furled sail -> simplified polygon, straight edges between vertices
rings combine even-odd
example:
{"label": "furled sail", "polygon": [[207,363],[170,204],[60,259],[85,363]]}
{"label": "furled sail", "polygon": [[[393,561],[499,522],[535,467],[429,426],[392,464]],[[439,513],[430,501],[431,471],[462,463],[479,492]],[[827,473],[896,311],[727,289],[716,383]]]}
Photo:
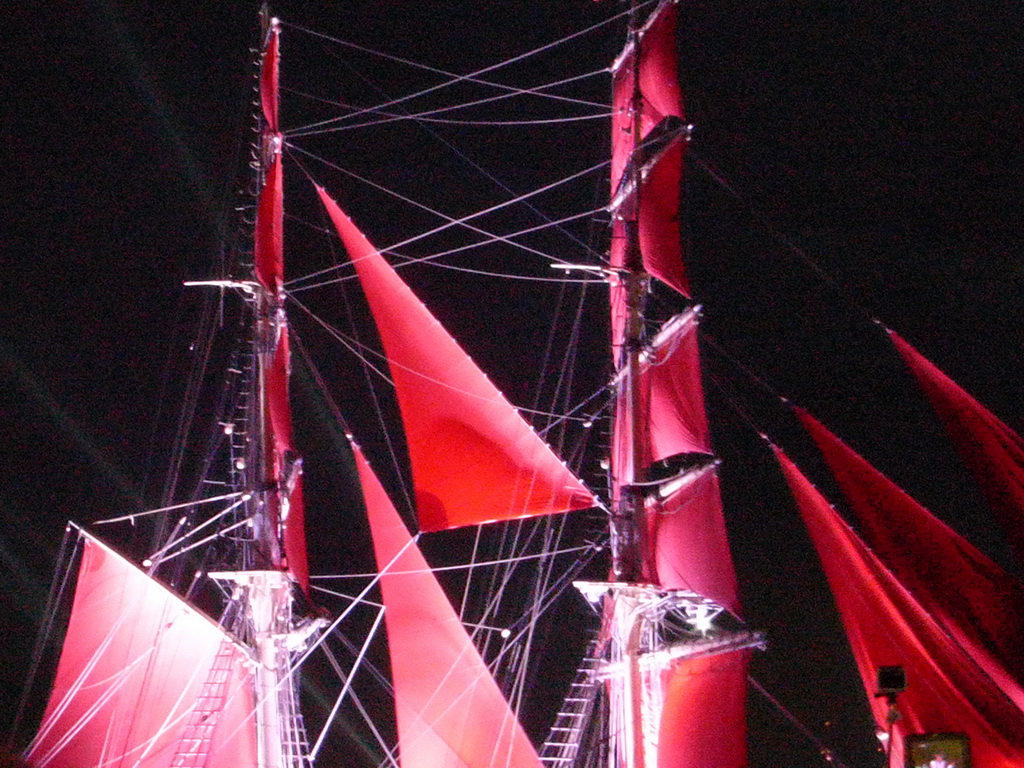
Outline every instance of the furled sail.
{"label": "furled sail", "polygon": [[890,331],[890,338],[912,371],[948,430],[965,464],[974,476],[1019,560],[1024,562],[1024,439],[971,396],[897,334]]}
{"label": "furled sail", "polygon": [[402,768],[541,768],[536,752],[509,707],[443,591],[360,450],[353,446],[369,519],[380,576],[391,659],[399,735],[398,749]]}
{"label": "furled sail", "polygon": [[[680,188],[686,133],[676,60],[676,0],[663,0],[613,66],[612,164],[611,177],[613,227],[610,258],[613,270],[620,270],[625,264],[628,239],[626,222],[636,222],[638,243],[645,270],[684,295],[689,293],[682,260],[679,227]],[[613,275],[611,295],[614,349],[618,350],[623,337],[625,286]]]}
{"label": "furled sail", "polygon": [[549,514],[594,506],[594,497],[545,444],[443,328],[323,189],[318,189],[323,202],[356,267],[387,354],[405,426],[412,469],[420,530],[433,531],[480,523]]}
{"label": "furled sail", "polygon": [[293,446],[288,381],[290,361],[287,327],[281,307],[284,272],[283,239],[283,172],[281,152],[282,140],[278,125],[279,31],[276,21],[271,22],[261,70],[260,89],[264,129],[261,150],[267,170],[257,207],[254,250],[255,274],[262,290],[257,300],[261,354],[265,356],[265,424],[267,477],[263,480],[274,492],[267,495],[271,520],[280,530],[284,548],[283,559],[273,562],[274,567],[285,568],[308,594],[308,567],[305,535],[301,467]]}
{"label": "furled sail", "polygon": [[862,536],[869,547],[925,610],[953,636],[1016,704],[1024,711],[1024,586],[889,480],[803,409],[797,409],[798,416],[819,447],[857,519]]}
{"label": "furled sail", "polygon": [[[788,457],[776,447],[775,452],[820,557],[852,649],[879,731],[887,732],[890,728],[888,704],[876,695],[876,675],[880,666],[903,666],[910,687],[898,697],[899,718],[891,727],[891,765],[903,765],[904,738],[914,733],[961,732],[969,735],[974,763],[991,768],[1017,768],[1024,763],[1024,713],[897,578],[842,519]],[[966,599],[956,592],[947,598],[958,600]],[[944,563],[934,562],[933,568],[942,568]]]}
{"label": "furled sail", "polygon": [[278,105],[279,59],[279,31],[276,22],[272,22],[261,68],[260,89],[262,112],[265,129],[260,150],[271,160],[259,199],[255,229],[254,258],[257,278],[263,287],[275,294],[281,289],[283,282],[283,176],[280,151],[282,139],[279,128]]}
{"label": "furled sail", "polygon": [[36,737],[26,754],[33,768],[79,768],[86,765],[113,768],[167,768],[171,766],[202,765],[212,768],[240,768],[257,765],[256,728],[251,660],[246,651],[213,622],[102,543],[85,533],[80,535],[83,550],[71,616],[49,703]]}

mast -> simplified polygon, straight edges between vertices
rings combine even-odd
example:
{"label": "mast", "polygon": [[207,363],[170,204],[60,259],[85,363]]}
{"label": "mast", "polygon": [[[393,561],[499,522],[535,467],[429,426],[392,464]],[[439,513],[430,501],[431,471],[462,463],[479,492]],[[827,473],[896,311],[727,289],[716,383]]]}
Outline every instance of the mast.
{"label": "mast", "polygon": [[[621,489],[618,499],[613,500],[614,510],[611,521],[613,572],[617,580],[625,582],[641,581],[644,550],[642,531],[642,499],[639,488],[644,479],[640,451],[645,425],[639,417],[641,409],[639,384],[637,378],[644,339],[644,306],[649,283],[640,252],[638,217],[640,201],[640,166],[634,162],[629,165],[629,181],[635,194],[632,214],[624,218],[623,223],[626,236],[625,255],[621,278],[625,284],[626,318],[622,357],[618,362],[617,374],[622,386],[617,406],[625,409],[629,428],[626,434],[628,460],[619,479]],[[632,136],[640,136],[641,128],[642,100],[639,77],[634,77],[630,104]],[[634,0],[631,9],[629,38],[635,54],[638,58],[641,45],[637,4]]]}
{"label": "mast", "polygon": [[279,23],[265,7],[261,10],[262,48],[259,89],[261,106],[254,162],[258,192],[252,278],[234,285],[243,289],[253,313],[252,351],[256,367],[256,389],[250,400],[250,422],[259,426],[249,446],[245,476],[253,491],[250,503],[252,538],[249,552],[243,556],[242,570],[209,575],[234,584],[233,598],[242,602],[255,662],[256,718],[259,768],[299,768],[309,765],[292,664],[294,656],[320,625],[315,621],[297,622],[294,613],[294,591],[307,589],[301,491],[301,460],[292,448],[288,387],[289,363],[288,328],[283,289],[283,207],[282,134],[277,120]]}
{"label": "mast", "polygon": [[[653,277],[688,298],[682,262],[678,215],[683,149],[690,131],[684,123],[675,62],[676,0],[663,0],[647,15],[634,0],[626,47],[613,65],[611,305],[617,391],[611,467],[612,507],[610,518],[612,569],[610,581],[576,584],[602,615],[599,679],[607,696],[607,768],[702,768],[745,763],[744,705],[747,650],[764,642],[739,621],[735,577],[726,540],[714,459],[707,435],[697,349],[692,340],[698,316],[696,307],[668,321],[653,343],[646,338],[646,303]],[[660,388],[671,389],[675,405],[656,404],[653,393]],[[649,467],[662,459],[674,474],[662,480]],[[654,445],[653,426],[673,434],[666,445]],[[729,654],[721,664],[707,665],[707,657]]]}

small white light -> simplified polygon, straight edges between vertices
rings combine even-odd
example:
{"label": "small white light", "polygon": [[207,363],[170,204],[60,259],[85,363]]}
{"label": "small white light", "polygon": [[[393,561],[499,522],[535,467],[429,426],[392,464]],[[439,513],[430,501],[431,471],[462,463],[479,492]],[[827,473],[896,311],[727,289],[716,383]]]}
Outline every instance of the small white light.
{"label": "small white light", "polygon": [[505,628],[501,630],[500,634],[503,639],[508,639],[511,635],[511,631],[507,628]]}
{"label": "small white light", "polygon": [[148,568],[152,566],[152,561],[148,558],[147,558],[142,561],[142,566]]}
{"label": "small white light", "polygon": [[225,435],[232,435],[234,431],[234,425],[230,423],[224,425],[223,429]]}
{"label": "small white light", "polygon": [[235,462],[235,467],[239,470],[244,470],[246,466],[245,458],[238,458]]}

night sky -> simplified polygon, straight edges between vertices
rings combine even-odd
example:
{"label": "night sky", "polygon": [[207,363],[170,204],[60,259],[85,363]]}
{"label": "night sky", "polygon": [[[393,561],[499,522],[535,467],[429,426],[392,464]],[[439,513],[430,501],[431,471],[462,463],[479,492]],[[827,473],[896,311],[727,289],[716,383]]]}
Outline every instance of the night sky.
{"label": "night sky", "polygon": [[[872,319],[896,330],[1017,431],[1024,429],[1020,398],[1024,261],[1020,146],[1024,123],[1024,13],[1016,3],[788,2],[742,4],[728,1],[681,5],[679,52],[688,120],[695,125],[687,172],[683,225],[693,295],[704,307],[706,383],[746,618],[770,638],[752,673],[848,766],[874,764],[872,729],[822,576],[771,458],[750,422],[771,435],[812,473],[820,467],[777,396],[802,404],[936,514],[1007,566],[1009,556],[934,418]],[[236,191],[250,139],[257,4],[85,1],[16,11],[5,27],[3,136],[5,224],[0,336],[0,590],[6,648],[3,723],[8,724],[41,615],[64,520],[89,521],[159,505],[199,298],[181,282],[210,276],[235,228]],[[300,27],[456,73],[471,72],[597,23],[624,9],[610,0],[403,3],[283,2],[273,9],[285,22],[281,78],[285,87],[367,107],[439,82],[439,78],[313,38]],[[607,154],[607,122],[591,120],[557,128],[542,142],[534,129],[391,125],[294,140],[296,145],[454,216],[510,197],[466,163],[468,157],[519,194],[600,162]],[[408,273],[422,280],[423,297],[516,404],[532,406],[552,289],[425,268]],[[437,220],[379,199],[373,191],[298,154],[379,246],[400,242]],[[537,63],[487,76],[530,86],[607,66],[624,34],[620,21]],[[751,765],[824,765],[815,747],[756,693],[752,694]],[[607,171],[536,202],[552,218],[598,206]],[[552,276],[542,260],[486,248],[449,263]],[[311,251],[311,213],[286,225],[299,253],[288,256],[291,277],[332,263]],[[593,263],[585,221],[571,238],[536,241],[568,261]],[[596,351],[603,332],[602,289],[590,288],[584,351]],[[559,90],[607,103],[607,75]],[[578,400],[600,385],[607,362],[601,358],[580,374]],[[414,111],[473,97],[459,89],[403,108]],[[292,172],[288,200],[302,201],[302,173]],[[282,115],[286,130],[308,119],[288,107]],[[427,243],[402,249],[410,257],[444,246]],[[326,343],[313,330],[302,338],[317,351]],[[332,111],[303,100],[310,114]]]}

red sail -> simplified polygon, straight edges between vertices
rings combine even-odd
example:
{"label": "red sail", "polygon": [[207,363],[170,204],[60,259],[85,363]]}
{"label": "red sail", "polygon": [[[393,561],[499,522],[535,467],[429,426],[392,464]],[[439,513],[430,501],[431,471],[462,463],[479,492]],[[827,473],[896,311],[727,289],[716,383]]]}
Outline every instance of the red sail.
{"label": "red sail", "polygon": [[862,536],[870,548],[917,601],[957,641],[1024,712],[1024,586],[866,462],[803,409],[797,413],[819,447],[858,520]]}
{"label": "red sail", "polygon": [[[685,130],[682,126],[683,109],[676,64],[676,4],[671,0],[665,0],[652,14],[639,36],[639,58],[633,41],[615,65],[613,83],[612,152],[611,185],[615,220],[611,248],[611,266],[618,270],[624,266],[627,241],[623,220],[637,220],[640,251],[646,271],[686,296],[689,291],[683,267],[679,226],[680,190]],[[622,341],[622,285],[612,279],[613,346],[617,351]],[[637,69],[639,73],[640,142],[634,135],[634,99]],[[635,176],[641,177],[640,210],[636,211],[636,191],[632,184]],[[632,164],[636,170],[626,170]]]}
{"label": "red sail", "polygon": [[[705,410],[699,355],[697,330],[698,312],[694,309],[670,320],[654,340],[649,351],[641,358],[640,387],[640,418],[647,426],[643,435],[645,442],[640,449],[644,466],[681,454],[698,453],[711,453],[710,438]],[[628,453],[621,444],[622,437],[629,434],[627,421],[629,409],[622,407],[617,410],[616,440],[617,466],[624,469],[628,466]]]}
{"label": "red sail", "polygon": [[[641,138],[645,137],[667,116],[683,117],[683,103],[678,81],[676,47],[677,8],[674,0],[663,0],[660,6],[652,12],[640,34],[640,57],[639,61],[641,110],[640,118]],[[634,95],[636,62],[635,47],[632,41],[614,68],[613,99],[613,132],[611,177],[614,194],[637,143],[632,134],[634,122],[632,104]]]}
{"label": "red sail", "polygon": [[561,512],[594,506],[593,496],[552,452],[421,303],[322,188],[320,195],[357,269],[386,351],[406,430],[420,527],[427,531]]}
{"label": "red sail", "polygon": [[185,754],[199,756],[209,768],[240,768],[257,765],[253,683],[248,655],[218,626],[100,542],[83,533],[83,553],[70,621],[51,696],[39,731],[26,756],[33,768],[75,768],[101,765],[105,768],[162,768],[193,763],[180,762]]}
{"label": "red sail", "polygon": [[280,528],[284,551],[284,560],[273,565],[287,570],[307,594],[309,587],[301,472],[293,445],[288,383],[290,358],[286,324],[277,312],[284,279],[283,232],[283,172],[278,115],[279,49],[279,28],[276,20],[272,20],[261,69],[260,94],[265,127],[261,150],[270,163],[259,198],[255,226],[254,260],[256,277],[266,294],[264,309],[271,315],[261,319],[263,333],[277,333],[275,350],[266,365],[265,384],[266,400],[264,412],[267,436],[267,483],[276,487],[277,492],[269,495],[271,523]]}
{"label": "red sail", "polygon": [[890,338],[918,380],[936,411],[945,424],[964,462],[978,483],[1019,560],[1024,561],[1024,440],[900,337],[891,331]]}
{"label": "red sail", "polygon": [[[901,717],[894,726],[891,765],[903,765],[903,740],[908,734],[936,732],[964,732],[969,736],[974,763],[989,768],[1018,768],[1024,764],[1024,714],[960,646],[865,545],[780,449],[775,451],[820,557],[838,607],[879,730],[887,730],[887,703],[875,696],[877,671],[880,666],[900,665],[905,669],[909,687],[897,700]],[[950,599],[964,599],[955,592]]]}
{"label": "red sail", "polygon": [[279,494],[271,494],[271,503],[279,505],[273,512],[274,522],[281,527],[287,569],[307,594],[309,585],[308,562],[304,522],[301,467],[297,462],[298,456],[293,447],[291,415],[289,400],[289,375],[290,351],[287,334],[282,334],[274,354],[272,365],[266,376],[266,426],[270,451],[269,464],[271,475],[268,480],[279,488]]}
{"label": "red sail", "polygon": [[746,741],[746,707],[747,669],[751,651],[745,650],[677,661],[665,674],[666,693],[659,732],[657,768],[708,768],[712,766],[743,766],[747,764]]}
{"label": "red sail", "polygon": [[273,295],[277,295],[283,283],[283,174],[281,157],[279,153],[274,156],[273,161],[267,173],[266,181],[259,198],[255,228],[255,271],[260,284]]}
{"label": "red sail", "polygon": [[260,86],[261,105],[264,119],[270,131],[275,134],[279,131],[278,112],[279,68],[280,61],[279,46],[279,26],[276,19],[272,19],[261,69]]}
{"label": "red sail", "polygon": [[360,450],[354,447],[378,564],[384,605],[398,722],[400,763],[403,768],[542,768],[536,753],[509,707],[443,591]]}
{"label": "red sail", "polygon": [[649,533],[654,558],[652,582],[666,589],[688,589],[710,599],[739,616],[738,588],[725,528],[718,478],[713,466],[702,469],[695,470],[663,485],[657,496],[647,502]]}
{"label": "red sail", "polygon": [[280,154],[281,140],[278,122],[279,32],[276,20],[272,25],[262,64],[260,90],[263,114],[266,125],[261,150],[271,161],[259,200],[255,230],[254,259],[257,278],[264,288],[276,296],[283,285],[283,173]]}

